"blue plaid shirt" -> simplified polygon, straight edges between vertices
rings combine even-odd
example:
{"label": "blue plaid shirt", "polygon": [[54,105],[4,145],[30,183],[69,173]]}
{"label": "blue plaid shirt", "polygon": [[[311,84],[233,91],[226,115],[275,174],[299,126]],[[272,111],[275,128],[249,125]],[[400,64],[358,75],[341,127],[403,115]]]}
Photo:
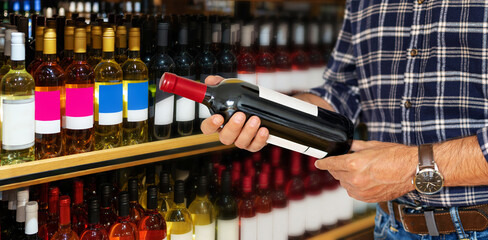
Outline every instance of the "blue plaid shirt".
{"label": "blue plaid shirt", "polygon": [[[455,138],[477,135],[480,147],[484,155],[488,158],[488,0],[482,0],[385,0],[347,0],[345,20],[334,51],[324,74],[325,84],[309,91],[330,102],[336,110],[356,122],[360,120],[367,124],[370,140],[416,145],[440,142]],[[402,196],[403,200],[430,206],[464,206],[488,203],[488,186],[476,187],[445,187],[440,193],[433,195],[422,195],[415,191]]]}

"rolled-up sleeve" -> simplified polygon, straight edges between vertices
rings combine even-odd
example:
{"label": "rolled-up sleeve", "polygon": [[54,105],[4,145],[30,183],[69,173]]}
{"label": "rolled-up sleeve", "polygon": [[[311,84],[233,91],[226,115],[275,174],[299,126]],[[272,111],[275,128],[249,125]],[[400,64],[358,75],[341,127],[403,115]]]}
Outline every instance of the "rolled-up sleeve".
{"label": "rolled-up sleeve", "polygon": [[326,69],[323,76],[324,80],[324,84],[318,87],[308,90],[309,93],[319,96],[332,105],[336,111],[348,117],[355,123],[361,110],[360,106],[358,82],[357,78],[353,44],[351,22],[349,8],[349,1],[347,2],[345,14],[344,22],[337,41],[336,45],[330,58]]}

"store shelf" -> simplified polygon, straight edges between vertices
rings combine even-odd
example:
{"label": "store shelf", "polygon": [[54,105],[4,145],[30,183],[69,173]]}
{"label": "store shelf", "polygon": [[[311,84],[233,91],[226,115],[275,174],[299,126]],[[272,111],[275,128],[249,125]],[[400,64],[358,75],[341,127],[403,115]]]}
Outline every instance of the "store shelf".
{"label": "store shelf", "polygon": [[374,220],[375,216],[373,215],[352,222],[348,224],[330,231],[325,233],[308,239],[309,240],[334,240],[357,239],[364,240],[373,239],[373,233],[369,234],[369,230],[371,230],[374,226]]}
{"label": "store shelf", "polygon": [[193,135],[195,136],[184,137],[129,146],[112,149],[72,155],[20,164],[0,167],[0,191],[6,190],[59,180],[128,167],[184,157],[215,151],[232,148],[234,146],[226,146],[219,143],[217,135]]}

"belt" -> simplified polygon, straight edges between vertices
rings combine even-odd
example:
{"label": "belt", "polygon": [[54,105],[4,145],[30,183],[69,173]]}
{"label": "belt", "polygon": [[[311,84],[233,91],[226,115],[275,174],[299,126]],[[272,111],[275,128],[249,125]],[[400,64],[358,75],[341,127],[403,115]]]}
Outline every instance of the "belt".
{"label": "belt", "polygon": [[[398,222],[401,222],[405,230],[410,233],[417,234],[429,234],[426,218],[424,211],[433,211],[433,215],[435,220],[435,224],[440,235],[441,234],[448,234],[456,232],[456,229],[453,223],[449,210],[442,208],[436,208],[423,210],[422,208],[414,213],[407,212],[408,209],[415,209],[417,208],[406,205],[393,202],[393,209],[395,217]],[[466,207],[459,207],[458,211],[459,213],[459,218],[465,231],[480,231],[485,230],[488,226],[488,204],[481,205],[478,205]],[[384,212],[389,213],[387,202],[382,202],[378,204]]]}

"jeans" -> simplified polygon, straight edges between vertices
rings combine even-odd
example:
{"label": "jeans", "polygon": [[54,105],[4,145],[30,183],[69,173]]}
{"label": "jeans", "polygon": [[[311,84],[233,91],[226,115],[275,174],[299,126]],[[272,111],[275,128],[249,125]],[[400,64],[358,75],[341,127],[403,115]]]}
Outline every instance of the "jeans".
{"label": "jeans", "polygon": [[375,240],[411,240],[409,239],[418,240],[457,240],[461,239],[478,240],[488,240],[488,229],[481,231],[464,231],[461,223],[457,218],[457,208],[451,208],[450,210],[452,218],[453,222],[456,227],[457,232],[449,234],[442,235],[435,237],[428,235],[423,235],[413,234],[406,231],[403,227],[401,223],[395,220],[394,216],[391,216],[383,211],[379,206],[377,206],[375,219],[375,223],[374,236]]}

